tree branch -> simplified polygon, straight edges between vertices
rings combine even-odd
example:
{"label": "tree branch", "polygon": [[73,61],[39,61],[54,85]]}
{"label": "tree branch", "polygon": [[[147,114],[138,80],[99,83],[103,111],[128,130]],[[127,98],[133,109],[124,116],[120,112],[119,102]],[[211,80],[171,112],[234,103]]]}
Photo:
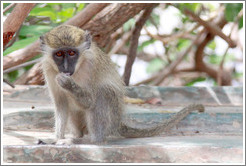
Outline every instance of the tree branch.
{"label": "tree branch", "polygon": [[[9,68],[20,64],[25,62],[34,57],[38,54],[40,53],[39,40],[37,40],[37,41],[30,45],[26,47],[13,52],[3,57],[3,70],[5,70]],[[103,9],[106,5],[104,4],[97,4],[92,3],[92,4],[87,5],[84,9],[75,16],[69,20],[65,23],[63,24],[71,24],[77,26],[82,26],[88,22],[92,17]]]}
{"label": "tree branch", "polygon": [[[10,14],[6,19],[4,22],[3,27],[3,32],[4,36],[9,35],[7,34],[11,33],[11,38],[21,26],[25,19],[28,15],[31,10],[35,5],[35,3],[18,3],[20,4],[16,4],[15,8],[13,10]],[[4,47],[6,46],[11,39],[4,39],[3,46]]]}
{"label": "tree branch", "polygon": [[35,5],[35,3],[18,3],[10,14],[6,19],[4,22],[3,27],[3,33],[8,32],[16,32],[20,27],[31,10]]}
{"label": "tree branch", "polygon": [[41,62],[39,62],[35,64],[31,69],[26,72],[20,77],[15,81],[15,84],[19,84],[36,85],[42,85],[46,82],[44,82],[44,78],[42,73]]}
{"label": "tree branch", "polygon": [[108,3],[95,3],[93,4],[88,4],[83,10],[66,22],[63,24],[68,25],[72,25],[80,27],[84,26],[86,23],[90,21],[93,17],[94,16],[102,10],[107,6],[110,4]]}
{"label": "tree branch", "polygon": [[129,85],[129,82],[131,74],[132,66],[135,60],[137,51],[138,44],[138,40],[140,35],[140,32],[143,26],[149,17],[153,9],[156,5],[152,5],[151,7],[146,8],[142,15],[141,16],[136,22],[135,27],[133,31],[132,36],[130,42],[131,43],[128,56],[127,59],[125,67],[125,70],[123,75],[124,81],[127,86]]}
{"label": "tree branch", "polygon": [[17,4],[15,3],[13,3],[9,5],[3,9],[3,14],[7,12],[9,10]]}
{"label": "tree branch", "polygon": [[[205,38],[198,43],[198,45],[197,49],[195,53],[195,67],[197,71],[204,72],[208,74],[211,77],[216,80],[218,76],[218,72],[213,68],[205,64],[203,60],[204,52],[204,50],[207,44],[214,38],[214,33],[213,35],[210,31],[206,34],[204,34]],[[222,75],[222,85],[230,85],[231,83],[231,76],[229,72],[225,72],[223,71],[221,75]],[[219,21],[215,24],[221,28],[223,28],[226,23],[227,23],[225,19],[224,18],[224,14],[223,12],[219,15],[218,20]]]}
{"label": "tree branch", "polygon": [[85,25],[80,28],[82,28],[90,31],[93,36],[93,40],[97,42],[99,47],[105,47],[108,42],[109,42],[110,36],[111,34],[119,28],[128,20],[133,17],[141,11],[141,10],[149,8],[153,5],[157,5],[156,4],[136,3],[117,3],[109,5],[105,8],[89,22]]}
{"label": "tree branch", "polygon": [[[230,48],[229,45],[228,46],[224,53],[221,61],[219,67],[219,69],[217,77],[217,83],[220,87],[222,84],[222,79],[223,67],[226,56],[229,49]],[[241,10],[238,14],[236,18],[234,23],[233,24],[230,32],[229,37],[230,38],[232,34],[234,29],[235,29],[238,24],[239,19],[241,18],[243,14],[243,10]]]}
{"label": "tree branch", "polygon": [[220,36],[223,39],[228,43],[231,48],[237,47],[236,46],[236,42],[235,42],[229,37],[225,35],[222,31],[217,25],[207,21],[205,21],[198,16],[196,15],[192,12],[186,9],[185,12],[185,13],[191,17],[192,17],[192,19],[196,21],[200,24],[204,26],[211,34]]}
{"label": "tree branch", "polygon": [[4,69],[3,74],[6,74],[19,69],[25,67],[36,63],[42,60],[41,59],[40,57],[39,59],[37,59],[27,62],[24,63],[13,67],[5,70]]}
{"label": "tree branch", "polygon": [[183,52],[178,55],[178,58],[174,61],[166,68],[162,69],[162,71],[158,74],[159,76],[153,83],[154,85],[158,85],[171,73],[172,73],[177,66],[177,65],[181,63],[182,61],[191,50],[194,45],[199,41],[202,35],[203,31],[202,31],[196,36],[198,37],[194,40],[192,42],[188,48]]}
{"label": "tree branch", "polygon": [[121,38],[120,42],[115,44],[113,48],[112,48],[108,54],[110,56],[113,54],[117,53],[125,44],[130,38],[132,34],[132,30],[127,32],[121,37]]}

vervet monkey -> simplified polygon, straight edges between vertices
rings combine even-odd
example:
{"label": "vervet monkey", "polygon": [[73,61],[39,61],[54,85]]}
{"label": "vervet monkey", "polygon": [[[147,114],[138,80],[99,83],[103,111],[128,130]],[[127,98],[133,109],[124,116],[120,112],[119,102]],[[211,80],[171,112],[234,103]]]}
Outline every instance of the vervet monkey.
{"label": "vervet monkey", "polygon": [[104,142],[107,136],[113,134],[119,134],[125,137],[143,137],[156,135],[169,129],[175,125],[192,111],[197,110],[202,112],[205,108],[201,105],[191,105],[185,108],[169,119],[156,127],[147,129],[138,129],[129,127],[122,122],[122,115],[124,108],[124,84],[109,56],[108,56],[92,42],[92,37],[88,32],[74,26],[66,25],[61,25],[40,37],[42,50],[44,54],[42,65],[45,79],[49,89],[51,97],[55,105],[55,131],[57,140],[64,139],[66,126],[68,126],[68,130],[72,131],[74,138],[78,138],[89,132],[91,142],[98,144]]}

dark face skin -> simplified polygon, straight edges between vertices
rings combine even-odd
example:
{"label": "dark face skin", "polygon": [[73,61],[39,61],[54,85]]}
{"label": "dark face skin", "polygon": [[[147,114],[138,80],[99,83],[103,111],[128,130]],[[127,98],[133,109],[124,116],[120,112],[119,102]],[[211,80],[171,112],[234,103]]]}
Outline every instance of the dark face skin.
{"label": "dark face skin", "polygon": [[54,50],[52,55],[55,62],[58,67],[59,71],[69,75],[71,76],[74,73],[75,67],[76,64],[79,56],[79,52],[78,49],[74,48],[59,48],[61,49]]}

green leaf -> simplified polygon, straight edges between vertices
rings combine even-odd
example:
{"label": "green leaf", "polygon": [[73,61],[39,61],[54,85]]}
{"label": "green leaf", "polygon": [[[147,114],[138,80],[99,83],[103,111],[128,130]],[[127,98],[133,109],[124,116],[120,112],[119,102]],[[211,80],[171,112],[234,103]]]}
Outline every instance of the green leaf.
{"label": "green leaf", "polygon": [[240,30],[243,26],[243,16],[239,19],[239,24],[238,22],[239,26],[238,24]]}
{"label": "green leaf", "polygon": [[203,5],[206,7],[211,11],[215,11],[216,9],[214,5],[210,3],[204,3]]}
{"label": "green leaf", "polygon": [[243,76],[243,73],[241,72],[237,72],[239,73],[233,73],[233,77],[237,79],[240,78],[244,77]]}
{"label": "green leaf", "polygon": [[67,20],[72,17],[75,10],[74,8],[68,8],[66,9],[64,11],[64,9],[60,12],[58,12],[58,20],[57,18],[56,22],[63,22]]}
{"label": "green leaf", "polygon": [[[209,63],[218,65],[218,63],[219,65],[222,59],[222,56],[219,56],[215,54],[211,54],[209,57],[208,55],[209,59]],[[233,54],[229,54],[227,53],[226,55],[225,62],[232,61],[236,60],[235,59],[235,56]]]}
{"label": "green leaf", "polygon": [[215,50],[216,46],[216,44],[214,40],[212,41],[208,44],[208,47],[213,50]]}
{"label": "green leaf", "polygon": [[28,37],[39,36],[45,33],[46,32],[47,32],[53,28],[52,26],[35,25],[28,25],[30,26],[23,25],[20,31],[19,35],[24,37]]}
{"label": "green leaf", "polygon": [[215,54],[213,54],[209,56],[209,63],[214,64],[219,64],[221,60],[221,57]]}
{"label": "green leaf", "polygon": [[77,4],[77,11],[81,11],[85,6],[85,4],[83,3],[79,3],[81,4]]}
{"label": "green leaf", "polygon": [[[145,25],[148,26],[155,24],[158,25],[160,24],[160,16],[152,12],[151,14],[151,18],[149,19],[146,21]],[[153,21],[153,23],[151,22],[152,21]],[[151,19],[151,21],[150,20]]]}
{"label": "green leaf", "polygon": [[47,6],[51,6],[52,7],[62,5],[64,3],[47,3]]}
{"label": "green leaf", "polygon": [[123,29],[125,32],[126,32],[130,30],[135,24],[135,20],[136,19],[133,18],[129,19],[125,24],[124,22]]}
{"label": "green leaf", "polygon": [[3,9],[4,9],[12,3],[3,3]]}
{"label": "green leaf", "polygon": [[184,50],[183,49],[188,47],[191,43],[191,41],[187,39],[179,39],[178,44],[177,42],[177,47],[178,51]]}
{"label": "green leaf", "polygon": [[[6,15],[10,13],[11,13],[14,8],[13,6],[12,8],[5,12],[4,15]],[[12,3],[3,3],[3,9],[4,9]]]}
{"label": "green leaf", "polygon": [[73,8],[77,7],[76,6],[76,4],[74,3],[61,3],[62,9]]}
{"label": "green leaf", "polygon": [[192,86],[196,83],[198,82],[202,82],[206,81],[206,78],[202,77],[198,77],[200,78],[197,78],[186,84],[185,86]]}
{"label": "green leaf", "polygon": [[6,49],[3,53],[4,56],[12,52],[25,47],[30,44],[34,42],[38,39],[39,39],[39,36],[35,36],[33,37],[24,39],[17,41],[10,47]]}
{"label": "green leaf", "polygon": [[52,21],[56,20],[56,13],[54,11],[50,10],[39,10],[41,11],[37,11],[34,13],[30,14],[30,16],[44,16],[49,17]]}
{"label": "green leaf", "polygon": [[7,74],[8,78],[8,79],[10,82],[14,82],[18,76],[19,72],[18,70],[14,71],[13,71]]}
{"label": "green leaf", "polygon": [[33,8],[29,14],[31,16],[40,16],[40,12],[51,11],[55,13],[55,11],[52,7],[48,6],[42,7],[37,6]]}
{"label": "green leaf", "polygon": [[191,10],[191,11],[196,13],[201,7],[202,6],[201,3],[180,3],[178,6],[181,11],[184,11],[184,9],[188,9]]}
{"label": "green leaf", "polygon": [[156,58],[152,60],[151,60],[148,65],[146,71],[148,73],[153,73],[158,71],[164,67],[164,63],[160,58]]}
{"label": "green leaf", "polygon": [[149,39],[151,40],[144,41],[139,47],[138,45],[138,51],[143,51],[144,47],[145,47],[155,42],[157,40],[153,39]]}
{"label": "green leaf", "polygon": [[227,21],[231,22],[235,21],[235,19],[240,11],[243,7],[243,4],[241,3],[226,3],[225,6],[226,6],[225,13],[225,17]]}

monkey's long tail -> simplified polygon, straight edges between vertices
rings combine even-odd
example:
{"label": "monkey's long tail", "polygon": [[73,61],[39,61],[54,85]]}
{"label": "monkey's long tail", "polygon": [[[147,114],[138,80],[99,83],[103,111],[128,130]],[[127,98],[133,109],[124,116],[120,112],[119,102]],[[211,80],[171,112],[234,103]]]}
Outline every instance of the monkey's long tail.
{"label": "monkey's long tail", "polygon": [[180,111],[174,115],[169,119],[158,125],[154,127],[143,129],[134,128],[130,127],[123,123],[121,123],[119,130],[120,135],[127,138],[134,138],[145,137],[149,137],[154,136],[169,130],[176,125],[184,118],[193,111],[197,110],[200,112],[204,112],[205,109],[203,105],[201,104],[191,104],[184,108]]}

